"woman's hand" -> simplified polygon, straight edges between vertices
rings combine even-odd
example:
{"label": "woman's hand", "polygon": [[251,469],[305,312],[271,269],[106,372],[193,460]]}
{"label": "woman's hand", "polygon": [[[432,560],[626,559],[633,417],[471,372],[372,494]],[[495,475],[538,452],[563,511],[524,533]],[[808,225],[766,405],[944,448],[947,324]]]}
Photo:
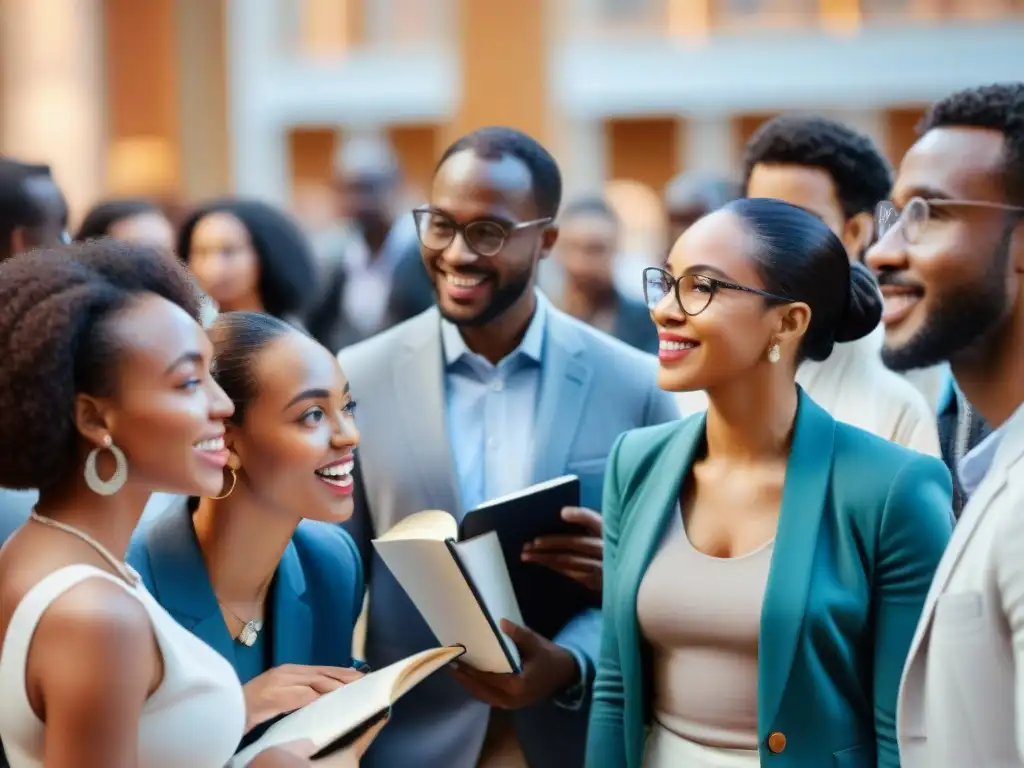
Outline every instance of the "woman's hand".
{"label": "woman's hand", "polygon": [[246,734],[255,726],[279,715],[299,709],[323,695],[363,676],[362,672],[349,668],[286,664],[272,669],[254,678],[243,687],[246,705]]}

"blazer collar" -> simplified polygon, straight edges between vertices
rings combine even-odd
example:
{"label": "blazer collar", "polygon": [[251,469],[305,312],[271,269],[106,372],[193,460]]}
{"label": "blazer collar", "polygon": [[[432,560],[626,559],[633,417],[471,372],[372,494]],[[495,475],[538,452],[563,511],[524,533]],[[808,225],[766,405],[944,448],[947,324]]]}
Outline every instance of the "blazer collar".
{"label": "blazer collar", "polygon": [[[229,661],[234,660],[234,642],[224,621],[218,601],[213,591],[199,545],[186,499],[155,520],[145,536],[154,586],[152,591],[162,605],[176,621],[216,650]],[[269,613],[273,618],[273,666],[285,663],[309,663],[312,637],[311,612],[306,599],[306,583],[300,559],[294,543],[289,542],[275,574],[270,593]]]}
{"label": "blazer collar", "polygon": [[[835,421],[800,389],[792,447],[787,465],[780,513],[759,631],[759,677],[758,706],[760,730],[764,730],[775,719],[798,645],[811,580],[821,518],[828,502],[834,446]],[[636,597],[642,577],[659,548],[665,529],[676,507],[681,485],[705,439],[706,412],[683,420],[645,472],[648,482],[639,485],[630,506],[633,510],[619,534],[626,547],[617,557],[624,571],[616,575],[617,593],[612,598],[619,603],[620,616],[636,616]],[[640,679],[639,658],[622,647],[623,678],[631,672]]]}
{"label": "blazer collar", "polygon": [[983,517],[1006,487],[1012,467],[1024,460],[1024,405],[1021,405],[1010,419],[1000,427],[1001,438],[990,468],[973,495],[969,499],[953,531],[952,536],[935,573],[908,655],[908,662],[914,658],[923,640],[930,623],[938,597],[942,594],[955,568]]}

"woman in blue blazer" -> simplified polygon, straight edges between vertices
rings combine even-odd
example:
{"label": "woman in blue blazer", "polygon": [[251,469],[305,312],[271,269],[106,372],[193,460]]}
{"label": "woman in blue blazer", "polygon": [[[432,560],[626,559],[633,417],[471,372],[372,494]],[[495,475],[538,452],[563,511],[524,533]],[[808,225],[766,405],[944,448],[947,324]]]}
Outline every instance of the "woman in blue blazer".
{"label": "woman in blue blazer", "polygon": [[862,338],[877,325],[882,300],[868,270],[848,262],[842,243],[817,217],[780,201],[747,199],[735,202],[697,222],[676,244],[665,267],[645,269],[646,297],[661,338],[659,384],[668,391],[707,390],[709,411],[679,422],[624,433],[612,449],[606,476],[603,635],[588,737],[587,768],[736,768],[773,765],[782,768],[896,768],[899,764],[894,718],[901,670],[936,566],[951,533],[951,482],[944,464],[834,420],[795,386],[795,370],[802,359],[825,360],[836,343]]}
{"label": "woman in blue blazer", "polygon": [[359,439],[347,382],[332,353],[282,320],[256,313],[222,313],[209,332],[214,347],[212,375],[235,404],[221,445],[206,446],[194,459],[200,461],[220,447],[226,467],[225,486],[219,497],[183,502],[139,529],[127,556],[155,598],[183,625],[231,661],[243,683],[247,708],[247,744],[260,734],[270,719],[298,708],[360,675],[351,656],[353,631],[363,604],[362,563],[352,538],[339,526],[353,511],[353,453]]}

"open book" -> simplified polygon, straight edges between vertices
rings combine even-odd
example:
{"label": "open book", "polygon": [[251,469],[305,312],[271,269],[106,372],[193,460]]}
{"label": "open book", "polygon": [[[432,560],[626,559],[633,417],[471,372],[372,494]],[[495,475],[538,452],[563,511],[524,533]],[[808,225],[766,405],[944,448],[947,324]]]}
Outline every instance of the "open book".
{"label": "open book", "polygon": [[365,676],[321,697],[310,704],[283,718],[268,729],[261,738],[234,756],[227,768],[243,768],[261,752],[271,747],[299,740],[311,740],[318,749],[311,759],[316,762],[346,748],[385,716],[396,701],[430,675],[463,654],[465,649],[460,646],[450,646],[423,651]]}
{"label": "open book", "polygon": [[575,532],[561,518],[561,507],[579,505],[579,478],[564,476],[485,503],[466,514],[460,526],[449,512],[430,510],[411,515],[373,542],[375,549],[415,605],[440,643],[465,645],[466,654],[462,661],[479,670],[498,673],[519,673],[521,665],[517,647],[499,628],[501,618],[526,626],[550,638],[575,614],[598,601],[579,584],[542,566],[521,562],[522,545],[540,535]]}

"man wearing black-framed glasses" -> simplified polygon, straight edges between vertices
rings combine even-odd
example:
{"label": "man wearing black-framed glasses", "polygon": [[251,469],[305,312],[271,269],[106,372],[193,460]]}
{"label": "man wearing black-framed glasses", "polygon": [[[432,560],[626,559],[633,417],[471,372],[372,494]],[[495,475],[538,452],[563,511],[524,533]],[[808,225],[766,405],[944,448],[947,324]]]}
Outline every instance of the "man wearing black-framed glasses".
{"label": "man wearing black-framed glasses", "polygon": [[[437,644],[414,606],[381,562],[373,559],[369,541],[409,515],[425,509],[445,509],[458,516],[487,500],[569,473],[580,478],[580,506],[561,509],[563,519],[581,527],[578,535],[550,537],[519,554],[533,568],[547,566],[586,586],[585,602],[596,606],[602,582],[601,506],[605,467],[613,441],[625,430],[676,418],[672,396],[656,387],[656,360],[565,315],[535,288],[538,266],[556,243],[562,178],[554,159],[537,141],[511,128],[484,128],[457,140],[442,156],[434,175],[428,203],[414,213],[424,266],[435,291],[438,306],[370,340],[343,350],[338,357],[360,404],[360,469],[353,516],[346,525],[363,551],[370,589],[366,657],[375,669]],[[521,675],[495,675],[463,669],[430,678],[402,699],[393,719],[363,759],[365,768],[526,768],[562,768],[583,765],[589,696],[596,669],[601,617],[596,607],[575,612],[560,628],[502,626],[525,659]],[[560,599],[547,593],[519,597],[520,603]]]}
{"label": "man wearing black-framed glasses", "polygon": [[[903,768],[959,768],[966,765],[1024,766],[1024,513],[1024,238],[1024,82],[967,89],[935,104],[924,118],[920,137],[903,159],[889,203],[878,208],[879,242],[868,252],[867,261],[877,274],[886,302],[884,360],[898,370],[949,361],[954,378],[948,403],[940,414],[944,453],[965,504],[957,528],[935,576],[906,662],[896,718]],[[975,430],[969,418],[974,408],[993,429],[990,435]]]}

